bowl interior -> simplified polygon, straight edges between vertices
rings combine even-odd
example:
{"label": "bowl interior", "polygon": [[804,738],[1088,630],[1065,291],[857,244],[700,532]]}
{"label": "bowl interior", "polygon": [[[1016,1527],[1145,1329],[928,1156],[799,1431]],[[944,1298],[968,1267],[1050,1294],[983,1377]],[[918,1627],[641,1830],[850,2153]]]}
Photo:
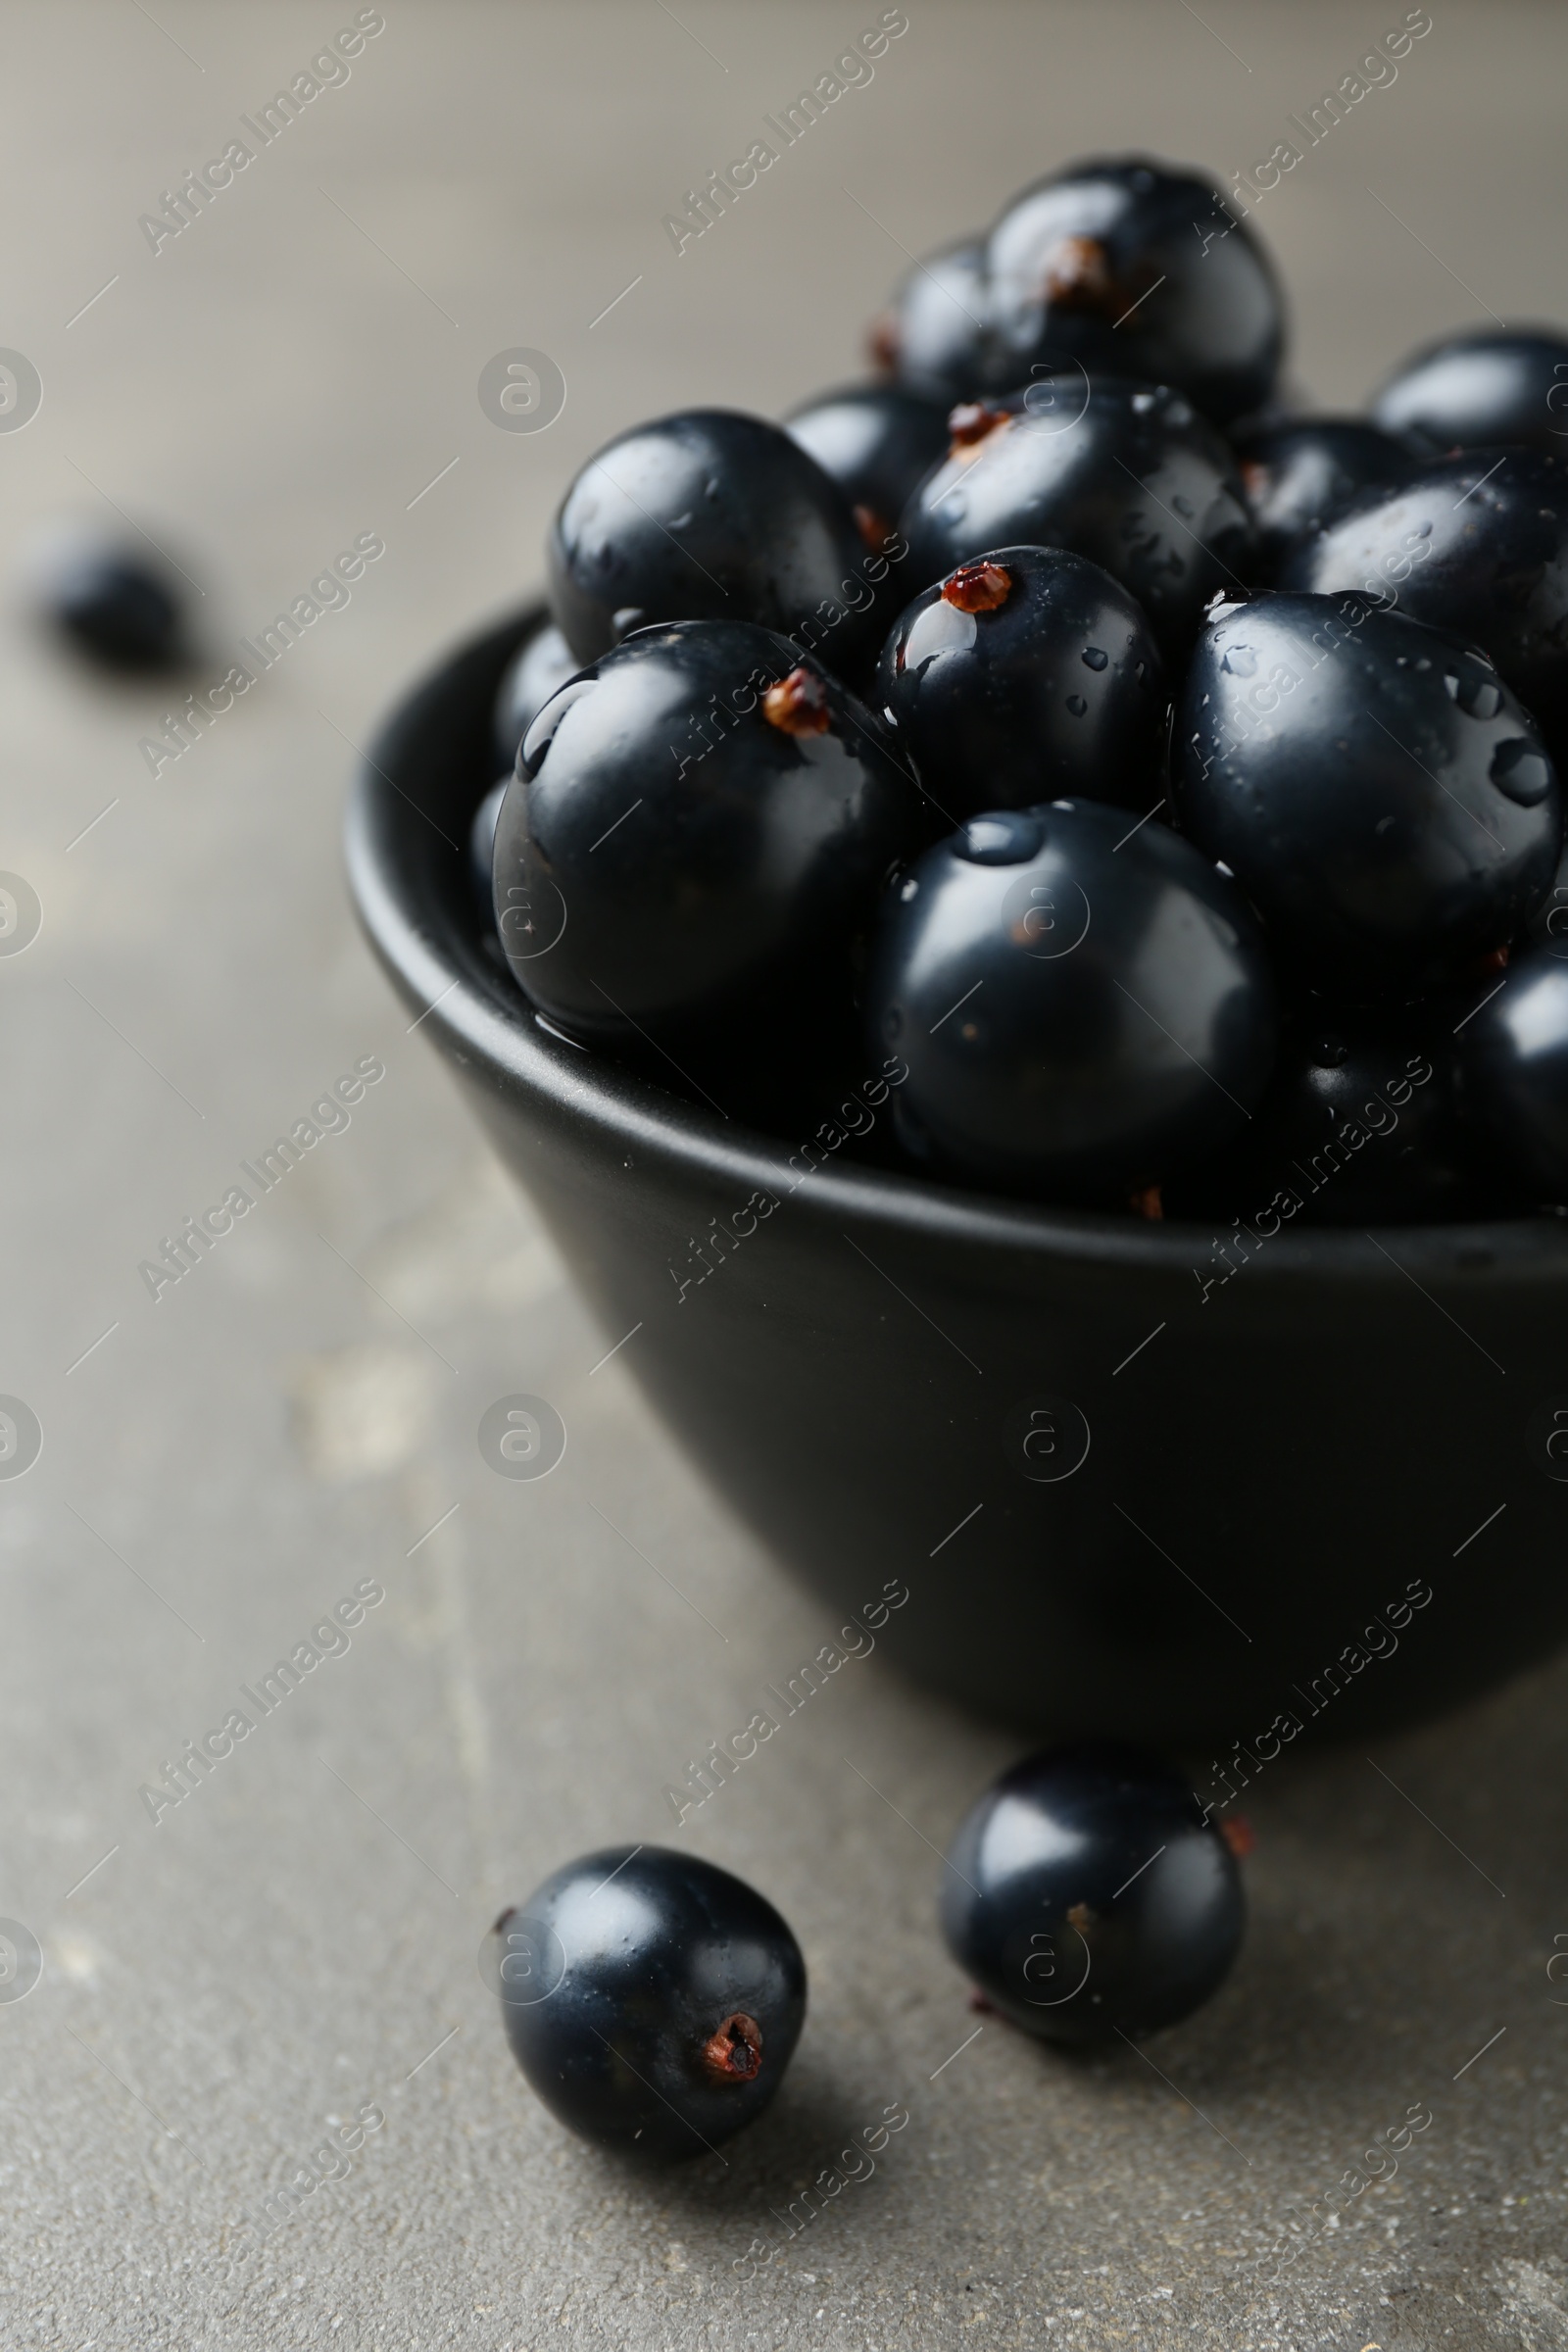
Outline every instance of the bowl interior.
{"label": "bowl interior", "polygon": [[[544,612],[533,604],[468,641],[441,662],[389,720],[367,757],[349,811],[346,848],[354,896],[371,941],[408,1000],[447,1052],[481,1067],[493,1088],[634,1146],[644,1154],[750,1188],[776,1183],[803,1136],[763,1133],[604,1054],[585,1052],[541,1024],[484,934],[468,880],[466,838],[471,815],[495,777],[491,709],[508,661]],[[1212,1242],[1209,1225],[1040,1205],[844,1156],[819,1167],[811,1193],[818,1208],[996,1247],[1168,1270],[1188,1267]],[[1355,1228],[1282,1226],[1257,1265],[1258,1286],[1317,1274],[1381,1286],[1427,1274],[1568,1268],[1568,1218],[1537,1217],[1397,1228],[1397,1265]]]}

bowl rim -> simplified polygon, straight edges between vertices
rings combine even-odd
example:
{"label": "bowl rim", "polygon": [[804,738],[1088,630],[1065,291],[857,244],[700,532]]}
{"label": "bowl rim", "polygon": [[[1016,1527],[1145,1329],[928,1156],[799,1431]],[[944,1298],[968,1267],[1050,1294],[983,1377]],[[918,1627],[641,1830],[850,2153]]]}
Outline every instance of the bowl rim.
{"label": "bowl rim", "polygon": [[[471,697],[488,672],[491,689],[477,714],[488,742],[494,684],[511,654],[549,612],[537,598],[449,647],[387,714],[360,760],[345,814],[344,851],[352,901],[371,947],[416,1016],[405,1035],[429,1025],[448,1056],[466,1066],[500,1100],[546,1114],[637,1161],[736,1192],[739,1210],[757,1191],[808,1207],[819,1218],[983,1250],[1185,1278],[1222,1231],[1217,1225],[1064,1208],[965,1190],[917,1173],[830,1161],[804,1174],[790,1164],[806,1146],[742,1125],[542,1026],[514,986],[484,954],[464,874],[432,855],[432,828],[466,868],[466,854],[428,810],[430,755],[416,739],[433,725],[451,729],[454,700],[465,686]],[[1394,1287],[1424,1274],[1464,1277],[1504,1272],[1568,1275],[1568,1218],[1536,1217],[1384,1227],[1397,1257],[1366,1228],[1340,1226],[1281,1227],[1267,1242],[1248,1287],[1338,1280]]]}

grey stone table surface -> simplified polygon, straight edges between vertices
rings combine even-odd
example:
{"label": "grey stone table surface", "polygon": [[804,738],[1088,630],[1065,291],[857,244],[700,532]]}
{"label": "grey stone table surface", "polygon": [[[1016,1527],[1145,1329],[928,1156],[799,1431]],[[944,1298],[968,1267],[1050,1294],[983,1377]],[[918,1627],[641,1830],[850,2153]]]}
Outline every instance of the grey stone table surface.
{"label": "grey stone table surface", "polygon": [[[861,325],[905,265],[1073,152],[1136,146],[1248,172],[1404,12],[1339,6],[906,4],[907,28],[727,218],[677,255],[662,218],[882,12],[808,4],[239,6],[13,4],[3,14],[4,343],[38,368],[43,407],[0,443],[6,610],[0,631],[0,864],[37,892],[42,931],[0,964],[0,1387],[38,1416],[42,1455],[0,1489],[0,1912],[38,1939],[43,1975],[0,1980],[0,2341],[9,2346],[851,2346],[1553,2347],[1568,2344],[1567,1994],[1546,1972],[1568,1930],[1568,1676],[1560,1663],[1423,1734],[1276,1768],[1250,1791],[1252,1933],[1236,1977],[1210,2008],[1140,2053],[1069,2065],[974,2017],[933,1928],[934,1848],[1015,1743],[858,1661],[677,1833],[662,1789],[825,1632],[818,1612],[707,1493],[581,1306],[529,1204],[512,1192],[354,931],[339,872],[339,822],[356,744],[436,649],[534,588],[546,516],[573,466],[638,416],[704,400],[773,412],[858,368]],[[776,2109],[721,2161],[647,2180],[564,2137],[514,2074],[475,1961],[484,1925],[557,1860],[599,1841],[675,1837],[759,1883],[796,1924],[812,1975],[808,2031]],[[1296,376],[1319,402],[1353,402],[1416,339],[1471,318],[1567,315],[1564,13],[1433,0],[1432,27],[1266,197],[1258,215],[1294,289]],[[168,696],[89,681],[34,635],[16,585],[28,533],[51,516],[122,511],[198,580],[212,675],[360,538],[385,549],[178,760],[147,759]],[[385,1074],[196,1268],[154,1298],[138,1267],[363,1059]],[[355,1591],[385,1595],[189,1797],[152,1818],[140,1792]],[[560,1472],[534,1485],[493,1477],[474,1442],[485,1405],[514,1389],[546,1394],[571,1430]],[[500,432],[475,397],[484,363],[514,346],[549,352],[568,392],[548,432]],[[909,2124],[774,2261],[752,2254],[801,2188],[893,2101]],[[362,2109],[384,2119],[281,2228],[265,2206]],[[174,235],[143,224],[233,139],[253,156]],[[1350,2199],[1344,2177],[1413,2108],[1432,2117],[1391,2178]],[[320,86],[264,146],[256,113],[304,75]],[[368,34],[346,74],[311,62],[356,19]]]}

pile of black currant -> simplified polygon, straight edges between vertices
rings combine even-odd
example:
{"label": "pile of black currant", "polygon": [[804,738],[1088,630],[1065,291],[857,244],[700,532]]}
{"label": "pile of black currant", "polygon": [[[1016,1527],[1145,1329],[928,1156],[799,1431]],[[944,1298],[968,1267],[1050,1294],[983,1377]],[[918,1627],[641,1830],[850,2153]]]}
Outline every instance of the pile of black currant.
{"label": "pile of black currant", "polygon": [[988,234],[916,267],[872,335],[882,378],[816,399],[781,425],[730,411],[689,410],[622,433],[571,482],[549,536],[550,618],[523,644],[499,697],[495,783],[473,819],[473,867],[492,939],[543,1026],[793,1139],[865,1069],[897,1071],[893,1132],[865,1145],[930,1176],[1082,1207],[1192,1216],[1257,1212],[1283,1190],[1307,1219],[1391,1222],[1559,1211],[1568,1203],[1568,892],[1558,762],[1568,742],[1568,338],[1543,330],[1467,332],[1417,356],[1358,417],[1295,415],[1279,397],[1283,304],[1266,253],[1202,177],[1136,159],[1078,163],[1018,196]]}
{"label": "pile of black currant", "polygon": [[[807,1973],[797,1940],[775,1908],[733,1874],[678,1851],[638,1845],[593,1852],[564,1867],[495,1924],[483,1956],[514,2057],[533,2089],[559,2120],[590,2140],[658,2160],[700,2156],[758,2116],[775,2093],[805,2022]],[[1041,2040],[1082,2050],[1179,2022],[1217,1989],[1240,1948],[1246,1916],[1237,1858],[1250,1841],[1241,1821],[1216,1826],[1183,1780],[1156,1758],[1117,1745],[1088,1745],[1040,1754],[1011,1769],[987,1791],[960,1827],[944,1866],[940,1916],[952,1954],[975,1984],[974,2003]]]}

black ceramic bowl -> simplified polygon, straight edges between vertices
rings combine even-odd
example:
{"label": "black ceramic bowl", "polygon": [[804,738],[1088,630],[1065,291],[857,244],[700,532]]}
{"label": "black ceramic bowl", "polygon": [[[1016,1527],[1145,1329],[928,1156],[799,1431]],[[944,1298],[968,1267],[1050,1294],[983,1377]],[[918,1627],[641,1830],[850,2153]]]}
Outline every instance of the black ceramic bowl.
{"label": "black ceramic bowl", "polygon": [[483,947],[461,845],[487,783],[492,697],[531,612],[467,643],[401,705],[376,740],[349,810],[348,861],[361,918],[396,985],[449,1063],[499,1152],[541,1208],[611,1342],[639,1327],[620,1358],[722,1494],[832,1609],[823,1638],[893,1586],[908,1592],[876,1637],[908,1672],[976,1708],[1057,1734],[1126,1734],[1197,1750],[1273,1751],[1302,1729],[1355,1736],[1432,1713],[1545,1656],[1568,1632],[1568,1224],[1551,1219],[1447,1228],[1292,1229],[1250,1242],[1193,1226],[1017,1205],[855,1161],[853,1152],[756,1133],[544,1032]]}

